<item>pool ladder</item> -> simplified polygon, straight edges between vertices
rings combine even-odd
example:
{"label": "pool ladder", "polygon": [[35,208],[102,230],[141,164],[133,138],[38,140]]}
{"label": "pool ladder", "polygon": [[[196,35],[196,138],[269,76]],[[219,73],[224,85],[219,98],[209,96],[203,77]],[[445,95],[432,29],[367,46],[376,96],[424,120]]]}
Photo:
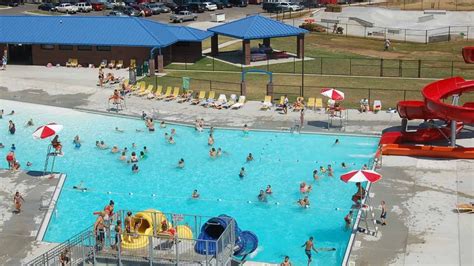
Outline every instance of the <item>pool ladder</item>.
{"label": "pool ladder", "polygon": [[[46,174],[48,171],[51,175],[53,172],[55,162],[55,160],[58,154],[56,151],[52,151],[53,148],[51,144],[49,145],[48,145],[44,168],[43,175],[47,175]],[[49,172],[48,169],[50,159],[48,158],[52,157],[51,168]]]}

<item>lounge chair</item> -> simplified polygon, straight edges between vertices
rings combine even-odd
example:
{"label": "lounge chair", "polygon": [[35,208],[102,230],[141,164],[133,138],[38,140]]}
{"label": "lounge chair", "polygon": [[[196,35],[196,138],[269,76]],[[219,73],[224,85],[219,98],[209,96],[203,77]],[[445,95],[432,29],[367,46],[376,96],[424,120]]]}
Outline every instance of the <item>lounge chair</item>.
{"label": "lounge chair", "polygon": [[179,97],[180,88],[178,87],[174,87],[173,93],[167,97],[166,96],[165,101],[169,101],[177,99],[178,95]]}
{"label": "lounge chair", "polygon": [[315,108],[315,99],[314,97],[310,97],[309,99],[308,97],[308,101],[306,107],[311,109],[314,110]]}
{"label": "lounge chair", "polygon": [[297,99],[295,103],[293,105],[293,111],[299,111],[303,109],[304,109],[305,105],[304,104],[304,97],[299,96],[301,97],[297,97]]}
{"label": "lounge chair", "polygon": [[73,58],[70,66],[73,67],[78,67],[79,66],[78,59]]}
{"label": "lounge chair", "polygon": [[224,104],[228,103],[227,102],[227,98],[225,94],[220,94],[217,100],[212,103],[209,104],[209,107],[212,107],[218,109],[222,109]]}
{"label": "lounge chair", "polygon": [[240,109],[245,103],[246,97],[244,96],[240,96],[239,99],[239,101],[233,105],[232,104],[231,109]]}
{"label": "lounge chair", "polygon": [[74,59],[70,58],[69,58],[65,65],[67,66],[65,67],[71,67]]}
{"label": "lounge chair", "polygon": [[102,60],[99,66],[99,67],[103,68],[107,67],[107,60],[103,59],[105,60]]}
{"label": "lounge chair", "polygon": [[117,64],[115,65],[116,69],[120,69],[123,68],[123,60],[118,60]]}
{"label": "lounge chair", "polygon": [[319,110],[323,109],[323,103],[322,98],[316,98],[315,101],[315,108],[318,108]]}
{"label": "lounge chair", "polygon": [[132,92],[132,93],[136,91],[141,88],[142,84],[143,83],[145,83],[141,81],[139,82],[138,82],[134,85],[131,86],[130,89]]}
{"label": "lounge chair", "polygon": [[132,90],[132,94],[136,95],[140,95],[142,93],[146,90],[146,84],[147,83],[143,82],[141,83],[140,83],[139,87],[138,87],[134,90]]}
{"label": "lounge chair", "polygon": [[224,105],[223,103],[222,107],[227,109],[228,108],[229,108],[236,103],[237,99],[237,95],[235,94],[231,94],[230,97],[229,101],[227,101]]}
{"label": "lounge chair", "polygon": [[130,62],[130,66],[128,67],[133,69],[136,68],[136,60],[135,59],[131,59]]}
{"label": "lounge chair", "polygon": [[460,213],[474,213],[474,203],[470,202],[472,203],[465,203],[457,204],[456,206],[456,210]]}
{"label": "lounge chair", "polygon": [[373,112],[375,113],[381,110],[382,108],[382,104],[380,100],[374,100],[373,105]]}
{"label": "lounge chair", "polygon": [[260,110],[267,110],[271,108],[273,104],[272,103],[272,97],[267,95],[268,96],[265,96],[264,100],[261,106]]}
{"label": "lounge chair", "polygon": [[182,92],[184,93],[178,97],[177,100],[178,103],[183,103],[192,99],[193,91],[194,90],[187,90],[186,92]]}
{"label": "lounge chair", "polygon": [[143,96],[151,94],[154,88],[154,85],[150,84],[151,85],[148,85],[147,89],[144,91],[138,94],[138,96],[142,97]]}
{"label": "lounge chair", "polygon": [[115,60],[112,60],[108,63],[108,67],[111,69],[115,68],[116,65]]}
{"label": "lounge chair", "polygon": [[277,106],[276,107],[275,111],[276,109],[276,111],[283,110],[284,100],[285,100],[285,96],[281,96],[280,99],[280,100]]}
{"label": "lounge chair", "polygon": [[191,99],[191,104],[194,105],[196,105],[205,100],[206,91],[200,91],[198,97],[192,100]]}
{"label": "lounge chair", "polygon": [[210,91],[208,97],[205,101],[201,102],[201,103],[202,106],[209,107],[207,106],[215,101],[215,91]]}
{"label": "lounge chair", "polygon": [[150,93],[147,97],[149,99],[153,99],[161,96],[162,94],[162,86],[160,85],[158,85],[156,91],[154,93]]}
{"label": "lounge chair", "polygon": [[154,97],[158,100],[162,100],[170,96],[172,91],[172,87],[170,86],[168,86],[166,90],[165,94],[163,94],[157,97]]}

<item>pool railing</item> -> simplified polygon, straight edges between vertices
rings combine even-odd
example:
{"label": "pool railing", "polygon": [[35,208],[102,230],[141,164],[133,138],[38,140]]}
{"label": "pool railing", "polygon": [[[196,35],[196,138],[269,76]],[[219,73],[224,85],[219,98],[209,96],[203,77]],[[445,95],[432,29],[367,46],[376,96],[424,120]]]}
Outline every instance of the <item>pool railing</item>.
{"label": "pool railing", "polygon": [[[229,217],[228,225],[217,240],[203,240],[197,239],[202,225],[211,217],[166,213],[158,215],[153,211],[140,213],[148,213],[154,219],[152,232],[148,235],[132,233],[128,236],[123,228],[122,241],[128,241],[126,248],[119,244],[115,243],[115,234],[113,227],[105,229],[105,239],[99,242],[92,226],[27,263],[26,265],[61,265],[60,254],[66,254],[70,261],[70,265],[78,265],[104,263],[108,263],[120,265],[125,264],[150,265],[157,264],[171,264],[175,265],[188,264],[211,265],[230,265],[234,251],[235,237],[235,221]],[[178,229],[174,235],[167,234],[160,229],[165,218],[173,224],[173,228]],[[192,237],[179,237],[181,227],[177,225],[185,225],[192,230]],[[123,221],[127,211],[118,211],[114,217]],[[203,249],[198,253],[195,249],[198,243]]]}

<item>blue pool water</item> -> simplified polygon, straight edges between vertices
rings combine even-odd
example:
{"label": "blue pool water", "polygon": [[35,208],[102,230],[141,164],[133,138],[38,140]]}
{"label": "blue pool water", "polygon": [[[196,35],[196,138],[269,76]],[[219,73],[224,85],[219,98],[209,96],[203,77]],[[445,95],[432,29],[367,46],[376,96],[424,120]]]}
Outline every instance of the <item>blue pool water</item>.
{"label": "blue pool water", "polygon": [[[13,108],[18,113],[13,116],[5,116],[0,122],[0,139],[7,147],[0,152],[4,159],[10,144],[15,143],[17,147],[16,155],[24,167],[27,161],[34,163],[30,170],[42,170],[48,141],[35,140],[30,136],[36,127],[23,127],[27,120],[32,117],[36,125],[55,121],[65,126],[59,137],[64,145],[64,156],[57,159],[55,170],[67,173],[67,179],[57,205],[57,215],[52,217],[44,240],[52,242],[64,241],[94,221],[93,211],[101,210],[111,198],[116,202],[116,209],[143,210],[153,208],[165,212],[195,214],[211,216],[224,213],[234,217],[241,228],[255,232],[261,242],[257,252],[251,256],[251,260],[279,263],[288,254],[295,265],[304,265],[306,259],[302,245],[309,236],[315,236],[316,247],[336,247],[336,252],[320,252],[313,260],[319,265],[333,265],[341,263],[351,232],[344,229],[344,217],[352,205],[351,196],[355,191],[354,184],[344,184],[337,176],[351,169],[359,169],[375,152],[378,139],[366,137],[282,133],[270,132],[251,132],[246,136],[242,131],[217,129],[214,135],[216,147],[220,147],[227,153],[217,160],[208,157],[207,132],[199,133],[192,128],[174,125],[151,133],[145,132],[137,133],[134,129],[145,129],[143,121],[92,114],[70,110],[0,100],[0,107],[7,113]],[[130,151],[132,142],[137,144],[137,153],[144,145],[149,149],[148,158],[139,162],[140,172],[133,175],[130,166],[118,160],[119,155],[95,148],[95,140],[103,140],[110,145],[126,146]],[[314,185],[310,196],[311,208],[301,209],[295,202],[300,198],[299,185],[301,181]],[[318,182],[313,182],[312,171],[332,163],[335,170],[335,177],[322,176]],[[264,189],[270,183],[274,193],[267,203],[258,203],[256,197],[260,189]],[[176,145],[166,144],[163,134],[173,128],[177,129]],[[70,189],[81,181],[91,191],[84,193]],[[17,134],[11,135],[7,131],[9,118],[17,124]],[[75,149],[71,143],[77,133],[83,142],[81,149]],[[203,199],[189,200],[193,189],[198,189]],[[175,166],[180,158],[184,158],[186,165],[184,169],[179,169]],[[240,167],[245,167],[247,175],[242,181],[238,176]],[[250,151],[256,159],[246,164],[246,156]],[[115,127],[125,129],[125,133],[114,132]],[[342,169],[341,162],[347,163],[350,169]],[[337,137],[341,144],[332,145]],[[8,166],[3,159],[2,167]]]}

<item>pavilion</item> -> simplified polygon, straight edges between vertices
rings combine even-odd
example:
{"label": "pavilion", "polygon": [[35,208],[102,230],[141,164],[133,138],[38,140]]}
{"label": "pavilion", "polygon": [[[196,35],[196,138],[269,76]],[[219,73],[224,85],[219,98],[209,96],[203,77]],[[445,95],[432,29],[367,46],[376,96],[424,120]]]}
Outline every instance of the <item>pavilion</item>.
{"label": "pavilion", "polygon": [[251,15],[244,18],[240,19],[221,25],[210,28],[207,30],[215,34],[211,38],[211,56],[217,56],[219,52],[218,49],[218,35],[222,35],[238,39],[242,39],[242,48],[244,56],[242,62],[245,65],[250,65],[251,61],[251,57],[250,40],[263,39],[263,45],[266,47],[270,47],[270,39],[272,38],[296,36],[297,54],[297,58],[304,59],[304,36],[309,31],[292,26],[261,15]]}

